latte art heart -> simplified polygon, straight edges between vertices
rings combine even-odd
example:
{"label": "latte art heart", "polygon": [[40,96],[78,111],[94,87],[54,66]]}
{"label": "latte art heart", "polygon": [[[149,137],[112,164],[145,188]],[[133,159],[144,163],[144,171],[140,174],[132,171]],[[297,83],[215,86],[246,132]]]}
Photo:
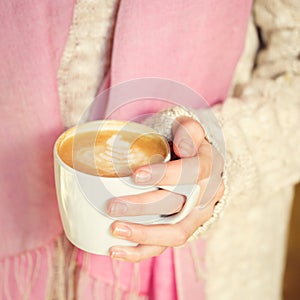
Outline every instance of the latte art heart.
{"label": "latte art heart", "polygon": [[168,145],[164,138],[158,134],[152,133],[143,134],[129,131],[104,130],[102,131],[94,131],[79,133],[64,140],[61,144],[58,150],[59,155],[64,162],[71,167],[79,171],[93,175],[108,177],[119,177],[128,176],[132,174],[136,168],[147,164],[163,162],[168,154]]}

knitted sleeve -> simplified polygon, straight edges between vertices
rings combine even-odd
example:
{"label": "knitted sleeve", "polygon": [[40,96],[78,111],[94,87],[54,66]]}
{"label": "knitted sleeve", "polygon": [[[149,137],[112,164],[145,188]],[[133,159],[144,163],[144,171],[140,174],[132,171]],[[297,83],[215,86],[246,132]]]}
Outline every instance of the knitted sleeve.
{"label": "knitted sleeve", "polygon": [[[230,202],[239,201],[240,195],[249,193],[248,197],[255,197],[252,191],[259,194],[266,190],[279,190],[283,187],[297,183],[300,179],[300,57],[300,2],[296,0],[257,0],[254,5],[254,20],[261,33],[263,48],[258,53],[256,66],[252,72],[250,79],[245,83],[240,84],[235,94],[220,105],[214,106],[212,110],[221,127],[225,143],[225,168],[224,172],[225,192],[223,198],[216,206],[212,218],[200,227],[193,236],[197,236],[204,231],[216,220]],[[208,138],[218,148],[218,139],[215,139],[214,130],[201,116],[204,112],[198,111],[192,111],[178,107],[170,109],[154,116],[148,121],[148,125],[152,124],[156,129],[161,130],[159,125],[167,117],[173,116],[173,120],[180,115],[190,115],[202,123]],[[169,126],[163,128],[164,134],[168,134],[171,127],[171,122],[167,122]]]}

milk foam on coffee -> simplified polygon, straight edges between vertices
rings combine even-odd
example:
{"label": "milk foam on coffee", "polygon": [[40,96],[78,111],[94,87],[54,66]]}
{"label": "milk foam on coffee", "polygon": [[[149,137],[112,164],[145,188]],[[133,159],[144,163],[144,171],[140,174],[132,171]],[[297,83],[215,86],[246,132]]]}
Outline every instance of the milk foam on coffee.
{"label": "milk foam on coffee", "polygon": [[123,130],[100,130],[98,131],[92,131],[75,133],[62,141],[58,148],[58,153],[61,159],[69,166],[79,171],[93,175],[107,177],[119,177],[128,176],[132,174],[136,168],[153,163],[158,163],[164,161],[168,154],[168,145],[164,138],[155,133],[150,133],[144,134]]}

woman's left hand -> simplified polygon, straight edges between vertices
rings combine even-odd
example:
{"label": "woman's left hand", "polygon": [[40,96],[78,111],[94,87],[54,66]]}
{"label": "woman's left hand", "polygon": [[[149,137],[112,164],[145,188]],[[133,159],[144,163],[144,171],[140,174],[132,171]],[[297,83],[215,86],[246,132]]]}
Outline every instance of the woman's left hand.
{"label": "woman's left hand", "polygon": [[[204,208],[194,207],[187,217],[175,224],[165,224],[145,225],[120,221],[116,221],[112,224],[111,229],[113,235],[119,238],[128,240],[137,243],[137,246],[113,246],[110,250],[110,256],[115,259],[136,262],[155,256],[159,255],[168,247],[173,247],[183,245],[200,226],[204,223],[212,216],[215,204],[220,200],[224,192],[224,186],[221,176],[223,169],[223,160],[210,143],[206,140],[204,131],[200,124],[191,118],[187,117],[181,117],[175,124],[172,129],[174,137],[173,143],[174,151],[180,159],[171,161],[167,163],[144,166],[137,169],[133,175],[133,179],[135,183],[145,185],[160,185],[196,184],[200,185],[199,204],[202,199],[210,178],[217,178],[217,183],[210,196],[209,202]],[[127,196],[111,199],[107,206],[107,211],[112,216],[127,216],[149,214],[172,214],[180,211],[186,200],[185,196],[177,194],[164,190],[155,191],[132,196]]]}

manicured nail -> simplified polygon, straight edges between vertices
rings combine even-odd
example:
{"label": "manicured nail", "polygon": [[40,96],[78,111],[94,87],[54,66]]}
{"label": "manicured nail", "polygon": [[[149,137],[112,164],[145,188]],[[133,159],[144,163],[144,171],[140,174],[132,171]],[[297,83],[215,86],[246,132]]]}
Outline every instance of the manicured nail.
{"label": "manicured nail", "polygon": [[148,182],[151,178],[151,171],[149,170],[140,170],[134,174],[134,181],[137,183],[144,183]]}
{"label": "manicured nail", "polygon": [[124,225],[117,225],[113,230],[113,232],[112,232],[114,235],[127,238],[131,236],[131,230],[128,226]]}
{"label": "manicured nail", "polygon": [[179,142],[178,147],[181,155],[185,156],[189,156],[194,154],[194,147],[193,142],[187,139],[183,139]]}
{"label": "manicured nail", "polygon": [[109,207],[108,205],[107,212],[112,216],[121,216],[125,214],[127,212],[128,208],[126,204],[125,203],[117,202],[110,202]]}
{"label": "manicured nail", "polygon": [[126,252],[125,251],[117,250],[111,250],[110,253],[110,257],[114,259],[123,260],[125,260],[126,256]]}

